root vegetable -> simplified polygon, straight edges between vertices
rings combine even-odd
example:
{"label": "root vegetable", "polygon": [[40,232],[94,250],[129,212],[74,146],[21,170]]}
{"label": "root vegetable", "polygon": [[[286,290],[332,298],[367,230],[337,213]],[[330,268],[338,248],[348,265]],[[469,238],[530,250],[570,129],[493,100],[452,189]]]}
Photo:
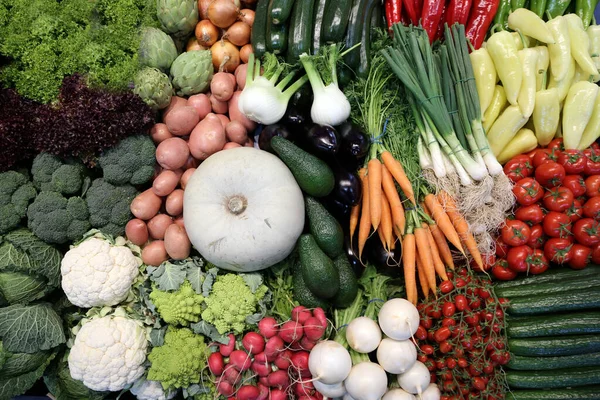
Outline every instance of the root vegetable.
{"label": "root vegetable", "polygon": [[384,338],[379,345],[377,352],[377,359],[379,364],[388,372],[392,374],[399,374],[403,373],[413,366],[417,359],[417,352],[414,343],[410,340],[397,341],[389,338]]}
{"label": "root vegetable", "polygon": [[241,387],[240,387],[237,392],[236,397],[238,400],[255,400],[259,397],[260,393],[260,389],[256,386],[250,385],[245,385]]}
{"label": "root vegetable", "polygon": [[287,370],[291,364],[291,359],[292,353],[291,351],[286,349],[280,353],[279,354],[275,360],[274,363],[276,367],[282,370]]}
{"label": "root vegetable", "polygon": [[217,383],[216,388],[217,392],[222,395],[228,397],[233,395],[234,391],[234,389],[232,385],[228,382],[224,380],[222,380]]}
{"label": "root vegetable", "polygon": [[188,168],[183,174],[180,179],[180,185],[182,189],[186,189],[185,188],[189,179],[192,175],[195,172],[196,168]]}
{"label": "root vegetable", "polygon": [[164,238],[166,251],[172,259],[178,260],[182,260],[190,256],[191,244],[184,227],[182,227],[177,224],[172,224],[166,229]]}
{"label": "root vegetable", "polygon": [[340,344],[331,340],[327,340],[319,343],[311,350],[309,357],[309,368],[310,372],[315,379],[327,384],[333,384],[341,382],[347,377],[352,367],[352,362],[349,352]]}
{"label": "root vegetable", "polygon": [[286,392],[282,389],[272,389],[270,393],[270,397],[269,400],[287,400],[288,398],[288,396]]}
{"label": "root vegetable", "polygon": [[238,7],[234,4],[232,0],[213,0],[209,5],[207,11],[207,16],[210,21],[216,26],[222,28],[226,28],[230,26],[237,20],[239,11]]}
{"label": "root vegetable", "polygon": [[187,52],[192,51],[206,50],[207,48],[199,43],[196,37],[190,37],[186,45],[186,50]]}
{"label": "root vegetable", "polygon": [[147,265],[152,266],[158,266],[169,258],[168,257],[164,244],[163,240],[155,240],[144,247],[141,254],[142,261]]}
{"label": "root vegetable", "polygon": [[249,354],[242,350],[235,350],[229,355],[230,362],[237,370],[242,372],[250,368],[251,364],[252,364],[252,360]]}
{"label": "root vegetable", "polygon": [[239,49],[229,41],[225,40],[218,40],[210,49],[212,56],[213,66],[216,70],[228,72],[234,72],[236,68],[240,65],[240,60]]}
{"label": "root vegetable", "polygon": [[272,371],[268,363],[264,362],[260,362],[256,360],[252,362],[251,369],[259,376],[268,376]]}
{"label": "root vegetable", "polygon": [[254,143],[252,139],[249,138],[245,144],[244,147],[254,147]]}
{"label": "root vegetable", "polygon": [[309,317],[305,322],[303,327],[304,329],[304,334],[307,339],[314,341],[321,339],[325,331],[325,327],[322,325],[320,320],[315,317]]}
{"label": "root vegetable", "polygon": [[321,324],[324,328],[326,328],[328,323],[326,315],[324,311],[321,307],[318,307],[313,310],[313,316],[318,319]]}
{"label": "root vegetable", "polygon": [[186,163],[190,154],[190,149],[186,141],[177,137],[173,137],[163,141],[157,146],[156,153],[156,158],[159,165],[165,169],[172,170],[182,168]]}
{"label": "root vegetable", "polygon": [[331,398],[337,398],[341,397],[346,393],[346,389],[344,383],[342,382],[337,383],[333,384],[325,384],[319,381],[314,381],[313,383],[316,390],[324,396]]}
{"label": "root vegetable", "polygon": [[165,123],[157,123],[152,127],[150,132],[152,140],[154,141],[154,143],[158,144],[165,140],[169,138],[172,138],[173,136],[169,131]]}
{"label": "root vegetable", "polygon": [[208,8],[212,0],[198,0],[197,7],[198,5],[199,18],[200,20],[204,20],[208,19]]}
{"label": "root vegetable", "polygon": [[253,131],[256,127],[256,123],[250,120],[239,110],[238,105],[238,101],[240,94],[241,96],[241,91],[236,91],[233,95],[228,104],[229,108],[229,117],[231,121],[238,121],[242,123],[248,132]]}
{"label": "root vegetable", "polygon": [[291,358],[291,363],[293,367],[299,374],[303,376],[308,374],[309,370],[309,358],[310,356],[308,351],[298,351],[292,353]]}
{"label": "root vegetable", "polygon": [[416,400],[415,396],[414,395],[409,393],[402,389],[398,388],[394,389],[392,389],[387,392],[382,398],[382,400]]}
{"label": "root vegetable", "polygon": [[346,338],[350,347],[354,350],[360,353],[369,353],[373,351],[378,347],[382,337],[381,331],[377,323],[369,317],[358,317],[351,321],[346,330]]}
{"label": "root vegetable", "polygon": [[136,245],[141,246],[147,242],[149,235],[146,223],[142,220],[136,218],[131,220],[126,224],[125,229],[126,236],[129,241]]}
{"label": "root vegetable", "polygon": [[235,337],[232,333],[228,335],[229,340],[227,344],[220,344],[219,347],[219,352],[225,357],[229,357],[232,352],[235,348]]}
{"label": "root vegetable", "polygon": [[199,45],[203,46],[208,47],[212,46],[219,38],[219,28],[214,25],[210,20],[205,19],[198,22],[195,28],[195,37]]}
{"label": "root vegetable", "polygon": [[283,340],[278,336],[273,336],[267,340],[265,347],[265,351],[264,352],[267,358],[267,361],[272,362],[276,359],[280,352],[282,352],[285,346]]}
{"label": "root vegetable", "polygon": [[188,101],[188,105],[195,108],[199,116],[199,120],[203,120],[211,111],[211,105],[209,97],[203,93],[199,93],[201,94],[196,94],[189,97]]}
{"label": "root vegetable", "polygon": [[213,375],[218,376],[219,376],[223,373],[225,365],[224,366],[224,361],[222,356],[219,352],[215,352],[210,354],[207,361],[209,369]]}
{"label": "root vegetable", "polygon": [[398,340],[405,340],[414,335],[419,325],[419,315],[415,305],[404,299],[396,298],[387,301],[382,307],[378,316],[378,320],[380,327],[384,334],[393,339]]}
{"label": "root vegetable", "polygon": [[154,179],[153,183],[152,188],[155,194],[159,196],[166,196],[173,192],[179,183],[180,175],[171,170],[164,170]]}
{"label": "root vegetable", "polygon": [[211,94],[209,97],[211,104],[212,111],[217,114],[226,114],[228,111],[228,104],[227,102],[218,100],[214,95],[215,94]]}
{"label": "root vegetable", "polygon": [[211,93],[216,99],[222,102],[227,102],[232,96],[235,90],[235,86],[236,84],[234,75],[229,73],[223,72],[218,72],[212,78],[210,87]]}
{"label": "root vegetable", "polygon": [[185,227],[184,224],[183,216],[181,214],[174,219],[174,223],[182,227]]}
{"label": "root vegetable", "polygon": [[344,384],[348,394],[355,400],[378,400],[386,393],[388,382],[386,373],[380,365],[370,362],[362,362],[353,366],[347,378],[345,379]]}
{"label": "root vegetable", "polygon": [[164,239],[165,235],[165,232],[170,225],[174,223],[171,217],[165,214],[158,214],[149,220],[147,226],[150,237],[154,239]]}
{"label": "root vegetable", "polygon": [[199,164],[199,160],[196,160],[193,156],[189,156],[187,161],[183,169],[186,170],[192,168],[197,168]]}
{"label": "root vegetable", "polygon": [[263,363],[267,363],[267,357],[265,353],[264,354],[264,350],[263,352],[259,353],[254,356],[254,361],[260,362]]}
{"label": "root vegetable", "polygon": [[315,387],[312,381],[308,380],[309,381],[300,381],[295,383],[293,387],[294,391],[294,394],[299,397],[302,396],[308,396],[313,395],[315,391]]}
{"label": "root vegetable", "polygon": [[243,336],[242,344],[247,351],[251,354],[257,354],[263,352],[265,345],[265,341],[263,337],[259,334],[255,332],[250,332]]}
{"label": "root vegetable", "polygon": [[289,380],[289,376],[287,372],[288,371],[278,370],[273,372],[267,377],[267,381],[270,387],[273,387],[281,389],[287,389],[290,383]]}
{"label": "root vegetable", "polygon": [[277,335],[278,331],[277,321],[272,317],[265,317],[259,321],[258,326],[259,331],[264,337],[268,339],[272,337]]}
{"label": "root vegetable", "polygon": [[306,309],[306,307],[300,305],[295,307],[294,307],[291,312],[291,317],[293,321],[296,321],[304,325],[307,320],[312,317],[312,314],[310,310]]}
{"label": "root vegetable", "polygon": [[[170,193],[167,197],[165,204],[165,209],[168,214],[174,217],[182,214],[183,210],[183,199],[184,191],[181,189],[177,189]],[[183,179],[183,174],[182,177]]]}
{"label": "root vegetable", "polygon": [[[250,56],[253,52],[253,49],[251,44],[246,44],[240,48],[240,59],[243,64],[243,65],[247,64]],[[244,87],[240,88],[243,89],[243,88]]]}
{"label": "root vegetable", "polygon": [[283,339],[283,341],[287,343],[291,343],[299,341],[303,335],[303,328],[301,324],[297,322],[293,321],[288,321],[282,325],[279,332],[279,336]]}
{"label": "root vegetable", "polygon": [[238,17],[240,21],[244,22],[245,23],[250,27],[253,25],[255,17],[255,11],[254,11],[250,9],[242,9],[240,12]]}
{"label": "root vegetable", "polygon": [[301,348],[301,349],[309,351],[312,350],[317,343],[318,342],[309,339],[305,336],[303,336],[299,343]]}
{"label": "root vegetable", "polygon": [[240,92],[244,89],[245,85],[247,70],[248,67],[247,64],[243,64],[237,67],[234,74],[234,76],[235,76],[238,89]]}
{"label": "root vegetable", "polygon": [[237,46],[244,46],[250,42],[251,27],[246,23],[242,21],[238,21],[231,25],[227,30],[224,36],[229,41],[233,44]]}
{"label": "root vegetable", "polygon": [[437,385],[434,383],[430,383],[421,396],[421,400],[440,400],[441,396],[441,392]]}
{"label": "root vegetable", "polygon": [[258,383],[257,386],[259,389],[259,393],[260,391],[259,397],[255,400],[267,400],[269,397],[269,390],[268,386]]}
{"label": "root vegetable", "polygon": [[233,385],[237,385],[240,382],[241,378],[241,372],[238,371],[232,363],[228,363],[225,367],[223,375],[222,375],[226,381]]}
{"label": "root vegetable", "polygon": [[145,221],[149,220],[157,214],[162,204],[162,199],[154,193],[152,189],[147,189],[147,190],[139,194],[132,202],[130,206],[130,210],[135,217]]}
{"label": "root vegetable", "polygon": [[171,99],[169,106],[164,109],[163,114],[163,120],[167,117],[170,112],[179,107],[187,105],[187,101],[185,98],[177,96],[172,96]]}
{"label": "root vegetable", "polygon": [[198,124],[191,133],[188,144],[191,152],[194,157],[202,161],[223,148],[226,142],[226,138],[223,126],[219,118],[213,114],[208,114],[205,119]]}
{"label": "root vegetable", "polygon": [[421,395],[429,385],[430,381],[430,373],[426,366],[421,361],[416,361],[410,369],[398,376],[398,382],[401,388],[410,393]]}
{"label": "root vegetable", "polygon": [[227,142],[223,148],[223,150],[226,150],[235,148],[242,147],[242,146],[234,142]]}
{"label": "root vegetable", "polygon": [[184,136],[188,135],[200,120],[199,115],[195,108],[188,105],[177,107],[164,116],[163,120],[172,134],[176,136]]}

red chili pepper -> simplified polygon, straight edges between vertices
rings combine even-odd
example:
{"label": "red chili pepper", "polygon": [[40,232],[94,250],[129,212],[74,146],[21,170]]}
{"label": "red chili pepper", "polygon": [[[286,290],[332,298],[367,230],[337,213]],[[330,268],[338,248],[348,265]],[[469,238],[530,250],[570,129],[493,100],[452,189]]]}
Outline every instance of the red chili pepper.
{"label": "red chili pepper", "polygon": [[[444,31],[445,22],[446,18],[446,14],[448,10],[447,7],[448,9],[446,2],[444,2],[444,5],[441,18],[440,19],[436,32],[434,39],[434,41],[438,40],[443,37]],[[450,281],[445,281],[448,282]]]}
{"label": "red chili pepper", "polygon": [[501,0],[475,0],[471,14],[470,14],[466,28],[466,36],[476,50],[480,48],[485,38],[486,33],[495,15]]}
{"label": "red chili pepper", "polygon": [[455,23],[466,25],[468,20],[473,0],[451,0],[448,9],[446,16],[446,22],[450,27]]}
{"label": "red chili pepper", "polygon": [[418,19],[420,15],[420,13],[421,7],[417,8],[417,1],[419,0],[402,0],[403,4],[411,23],[414,25],[418,25]]}
{"label": "red chili pepper", "polygon": [[432,43],[435,37],[442,15],[445,3],[444,1],[436,0],[425,0],[421,15],[421,22],[422,26],[427,33],[429,37],[430,43]]}
{"label": "red chili pepper", "polygon": [[392,25],[401,21],[402,15],[402,0],[385,0],[385,8],[387,24],[389,33],[392,34]]}

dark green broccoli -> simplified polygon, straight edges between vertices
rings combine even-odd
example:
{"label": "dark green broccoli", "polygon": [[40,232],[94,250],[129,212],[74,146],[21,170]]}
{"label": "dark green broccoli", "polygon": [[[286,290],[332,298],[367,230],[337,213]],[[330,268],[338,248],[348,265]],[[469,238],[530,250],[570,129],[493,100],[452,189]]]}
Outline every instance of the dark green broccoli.
{"label": "dark green broccoli", "polygon": [[27,213],[29,229],[37,236],[45,242],[50,243],[60,244],[80,239],[91,227],[88,219],[90,215],[85,201],[80,197],[74,197],[66,198],[58,192],[43,191],[38,194],[35,200],[29,207]]}
{"label": "dark green broccoli", "polygon": [[16,171],[8,171],[0,174],[0,234],[5,234],[18,226],[27,213],[27,208],[30,203],[36,196],[37,192],[27,176]]}
{"label": "dark green broccoli", "polygon": [[72,160],[65,161],[49,153],[41,153],[34,158],[31,171],[33,176],[33,183],[38,190],[43,191],[52,191],[61,193],[67,195],[74,195],[80,192],[85,178],[86,168],[82,163]]}
{"label": "dark green broccoli", "polygon": [[136,189],[130,185],[125,185],[119,186],[113,185],[102,178],[93,181],[85,196],[90,215],[90,222],[93,227],[98,229],[103,233],[116,236],[125,234],[125,226],[129,220],[133,218],[130,208],[131,201],[139,194]]}
{"label": "dark green broccoli", "polygon": [[137,135],[128,137],[119,142],[117,146],[107,151],[99,157],[99,164],[103,171],[103,176],[106,181],[114,185],[122,185],[128,183],[134,185],[142,185],[150,181],[154,173],[155,163],[155,154],[156,148],[151,138],[147,135]]}

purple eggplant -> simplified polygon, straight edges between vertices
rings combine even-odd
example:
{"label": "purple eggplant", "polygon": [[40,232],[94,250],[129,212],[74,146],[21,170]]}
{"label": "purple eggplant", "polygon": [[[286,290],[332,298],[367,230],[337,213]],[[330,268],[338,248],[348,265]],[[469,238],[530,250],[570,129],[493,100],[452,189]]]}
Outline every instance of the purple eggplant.
{"label": "purple eggplant", "polygon": [[305,136],[306,142],[311,151],[317,155],[328,156],[334,156],[338,151],[340,143],[340,139],[338,133],[333,127],[324,125],[318,125],[314,124],[308,131]]}
{"label": "purple eggplant", "polygon": [[339,151],[340,156],[356,160],[360,160],[366,156],[369,150],[369,140],[359,127],[349,122],[347,122],[337,127],[337,130],[341,139]]}
{"label": "purple eggplant", "polygon": [[365,252],[369,261],[375,265],[379,269],[398,271],[399,274],[402,269],[400,268],[401,264],[402,249],[400,241],[396,242],[395,249],[390,251],[385,249],[378,235],[372,235],[367,241],[365,247]]}
{"label": "purple eggplant", "polygon": [[260,149],[273,153],[274,153],[270,145],[271,139],[276,136],[280,136],[285,138],[289,140],[293,140],[293,136],[289,129],[283,125],[279,124],[272,124],[264,127],[259,135],[258,143]]}
{"label": "purple eggplant", "polygon": [[340,202],[349,206],[354,206],[358,204],[361,198],[362,192],[362,188],[360,180],[356,174],[338,165],[333,168],[335,179],[335,185],[331,195]]}

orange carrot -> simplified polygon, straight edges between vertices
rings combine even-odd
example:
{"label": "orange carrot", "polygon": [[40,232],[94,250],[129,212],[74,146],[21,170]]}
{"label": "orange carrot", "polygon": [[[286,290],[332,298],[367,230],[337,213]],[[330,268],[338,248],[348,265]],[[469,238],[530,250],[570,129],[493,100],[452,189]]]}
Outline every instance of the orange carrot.
{"label": "orange carrot", "polygon": [[365,175],[362,179],[363,194],[362,199],[362,210],[359,224],[358,241],[358,245],[359,259],[363,260],[362,259],[362,252],[364,248],[366,241],[369,236],[371,225],[370,213],[369,206],[369,194],[368,190],[369,184],[369,177]]}
{"label": "orange carrot", "polygon": [[385,241],[384,246],[388,251],[391,249],[391,245],[393,232],[392,221],[392,217],[389,203],[384,193],[381,197],[381,221],[379,229],[382,233]]}
{"label": "orange carrot", "polygon": [[434,267],[436,272],[442,279],[444,281],[448,280],[448,277],[446,273],[444,264],[442,260],[436,243],[426,223],[422,223],[422,226],[426,233],[431,251],[432,258]]}
{"label": "orange carrot", "polygon": [[[458,234],[455,228],[443,206],[440,203],[432,193],[425,196],[425,203],[431,215],[436,222],[441,231],[442,231],[448,240],[460,251],[465,254]],[[446,208],[448,209],[448,204],[446,204]]]}
{"label": "orange carrot", "polygon": [[369,188],[370,208],[371,223],[374,230],[377,230],[381,221],[381,203],[382,189],[381,182],[382,176],[381,167],[382,165],[378,158],[373,158],[368,163]]}
{"label": "orange carrot", "polygon": [[416,305],[417,301],[416,272],[416,253],[415,238],[412,233],[407,233],[403,238],[403,245],[402,243],[403,254],[402,258],[403,264],[405,284],[406,288],[407,300]]}
{"label": "orange carrot", "polygon": [[426,276],[425,268],[424,268],[421,260],[419,256],[417,255],[416,259],[418,278],[425,298],[426,297],[428,296],[430,290]]}
{"label": "orange carrot", "polygon": [[414,197],[414,193],[411,182],[409,180],[400,162],[393,157],[389,151],[384,151],[381,156],[384,163],[387,168],[391,174],[398,183],[403,192],[409,201],[410,201],[416,206],[416,202]]}
{"label": "orange carrot", "polygon": [[455,269],[451,251],[448,245],[446,238],[443,233],[439,228],[436,223],[429,225],[429,229],[436,244],[440,255],[443,260],[448,267],[453,270]]}
{"label": "orange carrot", "polygon": [[406,221],[404,209],[398,193],[392,176],[386,166],[382,165],[382,184],[385,195],[389,202],[392,215],[393,227],[396,236],[400,237],[404,234]]}
{"label": "orange carrot", "polygon": [[354,233],[358,224],[360,214],[360,210],[361,206],[360,203],[355,206],[352,207],[351,210],[349,218],[350,240],[350,244],[352,245]]}
{"label": "orange carrot", "polygon": [[424,269],[430,289],[435,293],[436,286],[436,282],[435,269],[433,265],[433,262],[428,240],[426,233],[422,227],[416,227],[414,231],[415,240],[418,254]]}

